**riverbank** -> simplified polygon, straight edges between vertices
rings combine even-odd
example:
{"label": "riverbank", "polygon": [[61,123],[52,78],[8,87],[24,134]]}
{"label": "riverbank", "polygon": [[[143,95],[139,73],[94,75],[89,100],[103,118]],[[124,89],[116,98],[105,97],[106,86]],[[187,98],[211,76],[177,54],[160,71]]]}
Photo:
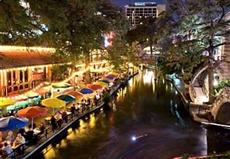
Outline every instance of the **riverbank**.
{"label": "riverbank", "polygon": [[[191,100],[184,94],[186,94],[186,90],[184,84],[181,80],[177,79],[172,79],[174,78],[167,77],[167,80],[172,83],[174,87],[180,96],[182,101],[185,108],[189,113],[194,121],[199,123],[201,124],[203,122],[210,122],[207,119],[199,117],[198,114],[204,113],[210,110],[210,105],[202,104],[204,105],[199,104],[201,105],[191,103]],[[178,81],[175,81],[176,80]]]}
{"label": "riverbank", "polygon": [[[68,129],[70,128],[74,128],[78,127],[80,118],[81,119],[85,119],[89,118],[90,114],[100,112],[103,107],[104,107],[105,104],[102,100],[97,106],[93,107],[79,115],[69,115],[68,118],[69,123],[64,123],[62,127],[54,132],[53,134],[51,131],[51,135],[49,132],[47,135],[41,137],[39,142],[35,145],[31,146],[27,148],[26,149],[23,155],[20,155],[15,158],[23,158],[27,159],[32,158],[36,158],[38,154],[42,152],[43,148],[44,149],[51,144],[55,143],[68,134]],[[131,78],[138,74],[138,72],[135,73],[131,75],[128,75],[123,79],[120,80],[120,82],[113,86],[110,91],[110,96],[112,96],[113,97],[119,89],[125,86]]]}
{"label": "riverbank", "polygon": [[[213,122],[210,120],[203,118],[198,115],[203,114],[207,113],[205,112],[210,112],[212,106],[207,104],[196,104],[192,103],[188,96],[187,98],[186,96],[187,90],[185,89],[184,84],[182,81],[178,82],[178,80],[177,83],[174,79],[170,78],[167,78],[167,80],[171,83],[178,93],[181,98],[182,104],[183,102],[184,107],[189,113],[193,120],[194,121],[206,127],[207,128],[216,130],[219,132],[228,133],[230,129],[230,126],[228,125],[220,124]],[[196,158],[200,159],[217,158],[229,158],[229,152],[225,152],[227,153],[213,154],[208,154],[204,156],[189,156],[186,158]],[[173,158],[176,159],[181,159],[185,157],[179,157],[177,158]],[[177,80],[179,79],[175,79]]]}

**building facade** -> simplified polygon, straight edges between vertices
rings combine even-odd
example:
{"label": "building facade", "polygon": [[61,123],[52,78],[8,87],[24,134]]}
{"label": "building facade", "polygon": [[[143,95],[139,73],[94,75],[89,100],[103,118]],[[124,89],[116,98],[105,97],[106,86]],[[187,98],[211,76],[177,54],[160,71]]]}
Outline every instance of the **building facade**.
{"label": "building facade", "polygon": [[150,17],[157,18],[161,12],[162,12],[166,9],[166,5],[162,4],[158,4],[155,2],[137,2],[131,5],[126,5],[125,8],[125,13],[128,20],[131,28],[133,28],[138,25],[141,24],[141,20],[144,18]]}
{"label": "building facade", "polygon": [[[53,66],[60,65],[64,65],[68,64],[70,67],[71,63],[67,63],[61,58],[56,58],[55,54],[54,54],[56,50],[53,48],[29,47],[10,46],[0,46],[0,96],[14,96],[35,88],[45,82],[51,83],[52,79],[52,70]],[[99,74],[110,70],[110,65],[107,61],[103,61],[103,55],[105,54],[103,50],[96,50],[91,52],[90,57],[91,62],[89,65],[90,72],[95,74]],[[75,65],[75,70],[72,66],[68,75],[64,81],[72,83],[72,79],[73,80],[78,79],[74,77],[77,75],[79,76],[87,70],[86,66],[82,60]],[[72,72],[72,75],[69,74]],[[75,81],[73,83],[77,82]]]}
{"label": "building facade", "polygon": [[15,93],[19,93],[23,91],[31,89],[35,87],[44,81],[51,81],[51,70],[52,64],[58,63],[56,61],[52,61],[52,54],[56,50],[49,48],[44,48],[34,47],[28,48],[24,47],[4,46],[0,46],[0,96],[7,96]]}

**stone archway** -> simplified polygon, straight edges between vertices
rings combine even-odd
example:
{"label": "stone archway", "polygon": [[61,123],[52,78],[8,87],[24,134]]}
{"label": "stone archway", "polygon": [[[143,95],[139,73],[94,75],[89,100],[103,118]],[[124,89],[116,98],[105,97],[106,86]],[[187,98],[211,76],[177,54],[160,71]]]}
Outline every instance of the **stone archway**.
{"label": "stone archway", "polygon": [[219,109],[219,110],[216,115],[216,122],[223,124],[230,124],[230,102],[227,102],[223,104]]}

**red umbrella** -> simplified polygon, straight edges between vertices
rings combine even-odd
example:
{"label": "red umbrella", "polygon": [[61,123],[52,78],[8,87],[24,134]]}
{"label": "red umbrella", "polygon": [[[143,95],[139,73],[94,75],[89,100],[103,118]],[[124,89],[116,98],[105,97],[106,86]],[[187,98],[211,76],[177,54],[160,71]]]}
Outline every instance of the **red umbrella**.
{"label": "red umbrella", "polygon": [[94,84],[88,84],[87,87],[93,90],[99,90],[104,88],[100,85]]}
{"label": "red umbrella", "polygon": [[29,107],[19,110],[17,113],[17,115],[20,117],[25,117],[30,119],[38,117],[47,115],[48,111],[48,110],[49,109],[38,106],[31,106],[33,107]]}
{"label": "red umbrella", "polygon": [[84,95],[77,91],[69,91],[71,92],[67,92],[66,94],[74,96],[76,99],[81,99],[83,96]]}
{"label": "red umbrella", "polygon": [[31,106],[33,107],[29,107],[19,110],[17,113],[17,115],[20,117],[25,117],[31,119],[32,119],[32,125],[33,127],[33,122],[34,118],[41,117],[39,116],[44,116],[48,114],[48,110],[49,109],[38,106]]}

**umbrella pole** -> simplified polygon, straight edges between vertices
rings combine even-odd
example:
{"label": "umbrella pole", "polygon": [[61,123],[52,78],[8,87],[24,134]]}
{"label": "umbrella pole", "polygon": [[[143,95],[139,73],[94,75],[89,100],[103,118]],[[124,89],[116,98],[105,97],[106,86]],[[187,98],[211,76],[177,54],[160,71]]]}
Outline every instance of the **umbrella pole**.
{"label": "umbrella pole", "polygon": [[33,117],[32,120],[32,130],[34,126],[33,122],[35,121],[33,121],[34,119]]}

